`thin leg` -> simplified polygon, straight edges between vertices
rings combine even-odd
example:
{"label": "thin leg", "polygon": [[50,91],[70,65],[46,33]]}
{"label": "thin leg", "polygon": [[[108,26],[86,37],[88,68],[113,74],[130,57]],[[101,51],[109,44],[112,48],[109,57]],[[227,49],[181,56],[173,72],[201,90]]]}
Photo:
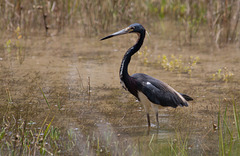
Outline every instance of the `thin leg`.
{"label": "thin leg", "polygon": [[158,114],[158,105],[151,103],[151,106],[154,112],[155,112],[156,117],[157,127],[159,125]]}
{"label": "thin leg", "polygon": [[157,123],[159,123],[158,116],[158,112],[156,112],[156,119]]}
{"label": "thin leg", "polygon": [[148,112],[147,114],[148,126],[149,128],[151,126],[150,121],[150,117]]}
{"label": "thin leg", "polygon": [[158,116],[158,112],[156,112],[156,117],[157,125],[159,128],[159,121]]}

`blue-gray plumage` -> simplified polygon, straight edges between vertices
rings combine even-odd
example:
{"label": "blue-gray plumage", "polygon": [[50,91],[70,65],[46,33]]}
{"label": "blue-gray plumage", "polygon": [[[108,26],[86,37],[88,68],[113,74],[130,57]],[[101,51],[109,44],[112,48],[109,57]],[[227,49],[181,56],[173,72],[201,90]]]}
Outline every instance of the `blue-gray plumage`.
{"label": "blue-gray plumage", "polygon": [[145,36],[145,29],[141,24],[135,23],[124,29],[103,38],[100,40],[104,40],[115,36],[124,34],[129,33],[137,33],[139,37],[137,42],[135,45],[128,49],[123,58],[120,68],[119,74],[122,86],[137,98],[144,106],[145,110],[147,114],[148,126],[150,127],[149,107],[151,106],[155,112],[156,116],[157,124],[158,122],[158,110],[156,106],[161,106],[166,107],[168,106],[176,108],[178,106],[188,106],[187,100],[188,101],[194,100],[190,96],[180,93],[179,93],[167,84],[163,82],[145,74],[139,73],[134,74],[131,76],[129,76],[128,71],[128,65],[130,62],[132,54],[133,55],[139,50],[143,43]]}
{"label": "blue-gray plumage", "polygon": [[165,83],[152,77],[145,74],[139,73],[132,75],[132,77],[136,82],[137,86],[136,84],[137,90],[138,90],[145,94],[152,103],[157,104],[163,106],[170,106],[175,108],[178,106],[188,106],[188,103],[178,94],[175,90]]}

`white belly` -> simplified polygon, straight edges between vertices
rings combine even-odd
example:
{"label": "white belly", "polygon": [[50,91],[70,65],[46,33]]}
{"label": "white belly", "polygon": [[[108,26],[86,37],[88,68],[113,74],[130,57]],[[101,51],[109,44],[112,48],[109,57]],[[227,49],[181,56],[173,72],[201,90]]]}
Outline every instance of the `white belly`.
{"label": "white belly", "polygon": [[142,92],[138,92],[138,96],[140,100],[140,101],[143,105],[146,112],[147,113],[149,113],[150,109],[151,106],[153,110],[156,114],[158,111],[158,109],[160,106],[156,104],[154,104],[149,100],[148,99]]}

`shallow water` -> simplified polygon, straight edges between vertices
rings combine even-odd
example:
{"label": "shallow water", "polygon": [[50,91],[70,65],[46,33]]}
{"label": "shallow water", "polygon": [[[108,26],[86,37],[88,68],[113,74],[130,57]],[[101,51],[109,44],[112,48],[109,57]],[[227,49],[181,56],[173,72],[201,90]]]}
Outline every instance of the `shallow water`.
{"label": "shallow water", "polygon": [[[70,31],[56,36],[48,37],[41,35],[34,35],[26,36],[19,40],[12,39],[13,44],[9,51],[6,47],[6,38],[11,39],[8,35],[1,39],[0,59],[0,81],[2,85],[0,92],[0,122],[7,118],[11,120],[15,119],[33,123],[39,128],[47,116],[49,122],[54,117],[52,125],[59,128],[63,131],[67,129],[73,129],[76,136],[76,146],[70,154],[82,153],[86,150],[84,144],[89,136],[94,135],[102,140],[103,147],[109,144],[108,136],[112,144],[118,142],[122,146],[117,149],[111,146],[110,153],[120,153],[130,145],[134,145],[140,142],[149,142],[153,136],[159,140],[166,143],[177,134],[188,137],[188,152],[192,155],[218,155],[218,134],[213,128],[213,124],[217,124],[217,117],[219,105],[224,98],[230,101],[232,96],[239,100],[239,69],[240,55],[239,48],[235,45],[220,49],[216,49],[196,42],[192,46],[180,44],[178,39],[170,38],[157,33],[150,33],[150,37],[146,37],[144,45],[149,51],[149,64],[143,64],[143,59],[136,54],[132,59],[129,68],[129,74],[141,72],[150,75],[167,83],[180,92],[185,93],[193,97],[194,101],[189,102],[189,107],[175,109],[171,108],[159,109],[160,128],[156,129],[155,115],[151,114],[152,127],[149,131],[147,127],[146,115],[141,104],[137,102],[133,96],[121,88],[118,73],[123,53],[136,41],[136,36],[132,35],[118,37],[113,39],[99,42],[99,37],[82,37]],[[166,71],[155,63],[157,56],[165,54],[169,57],[173,54],[177,56],[182,55],[182,60],[197,56],[201,59],[194,68],[191,75],[184,73]],[[211,81],[211,75],[224,67],[233,72],[234,76],[232,82]],[[127,149],[126,154],[136,154],[133,149]],[[15,45],[14,42],[19,42],[21,48]],[[91,152],[96,154],[93,146]],[[43,98],[43,93],[47,100]]]}

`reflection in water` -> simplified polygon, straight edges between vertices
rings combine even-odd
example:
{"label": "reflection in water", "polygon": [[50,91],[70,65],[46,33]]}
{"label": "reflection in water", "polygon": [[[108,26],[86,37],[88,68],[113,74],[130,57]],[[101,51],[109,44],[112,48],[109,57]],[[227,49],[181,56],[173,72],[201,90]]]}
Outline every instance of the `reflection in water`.
{"label": "reflection in water", "polygon": [[[38,134],[39,130],[46,119],[45,124],[49,124],[54,116],[51,125],[60,129],[62,136],[62,142],[67,141],[66,145],[61,144],[62,153],[93,155],[101,153],[112,153],[112,155],[137,155],[141,152],[146,155],[151,155],[151,150],[161,149],[161,152],[166,151],[170,144],[179,147],[178,142],[187,141],[186,149],[189,154],[196,155],[206,154],[207,155],[216,154],[218,150],[218,134],[214,132],[212,126],[217,123],[217,117],[219,102],[219,98],[228,98],[235,94],[234,90],[238,90],[239,83],[238,79],[228,83],[209,81],[208,75],[225,66],[234,72],[235,76],[239,78],[239,65],[240,57],[237,49],[232,48],[213,51],[209,51],[209,48],[197,45],[179,48],[175,40],[163,40],[156,34],[146,39],[146,44],[151,51],[148,61],[153,63],[145,64],[141,57],[133,56],[129,73],[146,73],[166,82],[178,90],[194,96],[194,100],[188,108],[179,108],[175,109],[167,108],[159,111],[160,130],[156,128],[153,121],[152,129],[148,130],[144,113],[141,104],[137,103],[134,98],[121,88],[118,73],[121,59],[126,48],[131,46],[135,41],[135,36],[123,36],[107,42],[102,45],[96,38],[84,38],[86,42],[74,36],[61,35],[53,37],[31,36],[21,41],[23,46],[17,54],[14,48],[8,53],[3,45],[0,50],[1,79],[0,102],[1,125],[5,125],[10,133],[18,132],[15,127],[29,123],[35,123],[26,125],[26,129],[37,129],[33,134]],[[191,75],[167,71],[159,67],[156,60],[158,55],[164,54],[171,58],[171,54],[180,55],[187,59],[189,55],[200,57],[200,62],[193,70]],[[40,88],[44,91],[44,98]],[[13,126],[12,130],[8,129]]]}

